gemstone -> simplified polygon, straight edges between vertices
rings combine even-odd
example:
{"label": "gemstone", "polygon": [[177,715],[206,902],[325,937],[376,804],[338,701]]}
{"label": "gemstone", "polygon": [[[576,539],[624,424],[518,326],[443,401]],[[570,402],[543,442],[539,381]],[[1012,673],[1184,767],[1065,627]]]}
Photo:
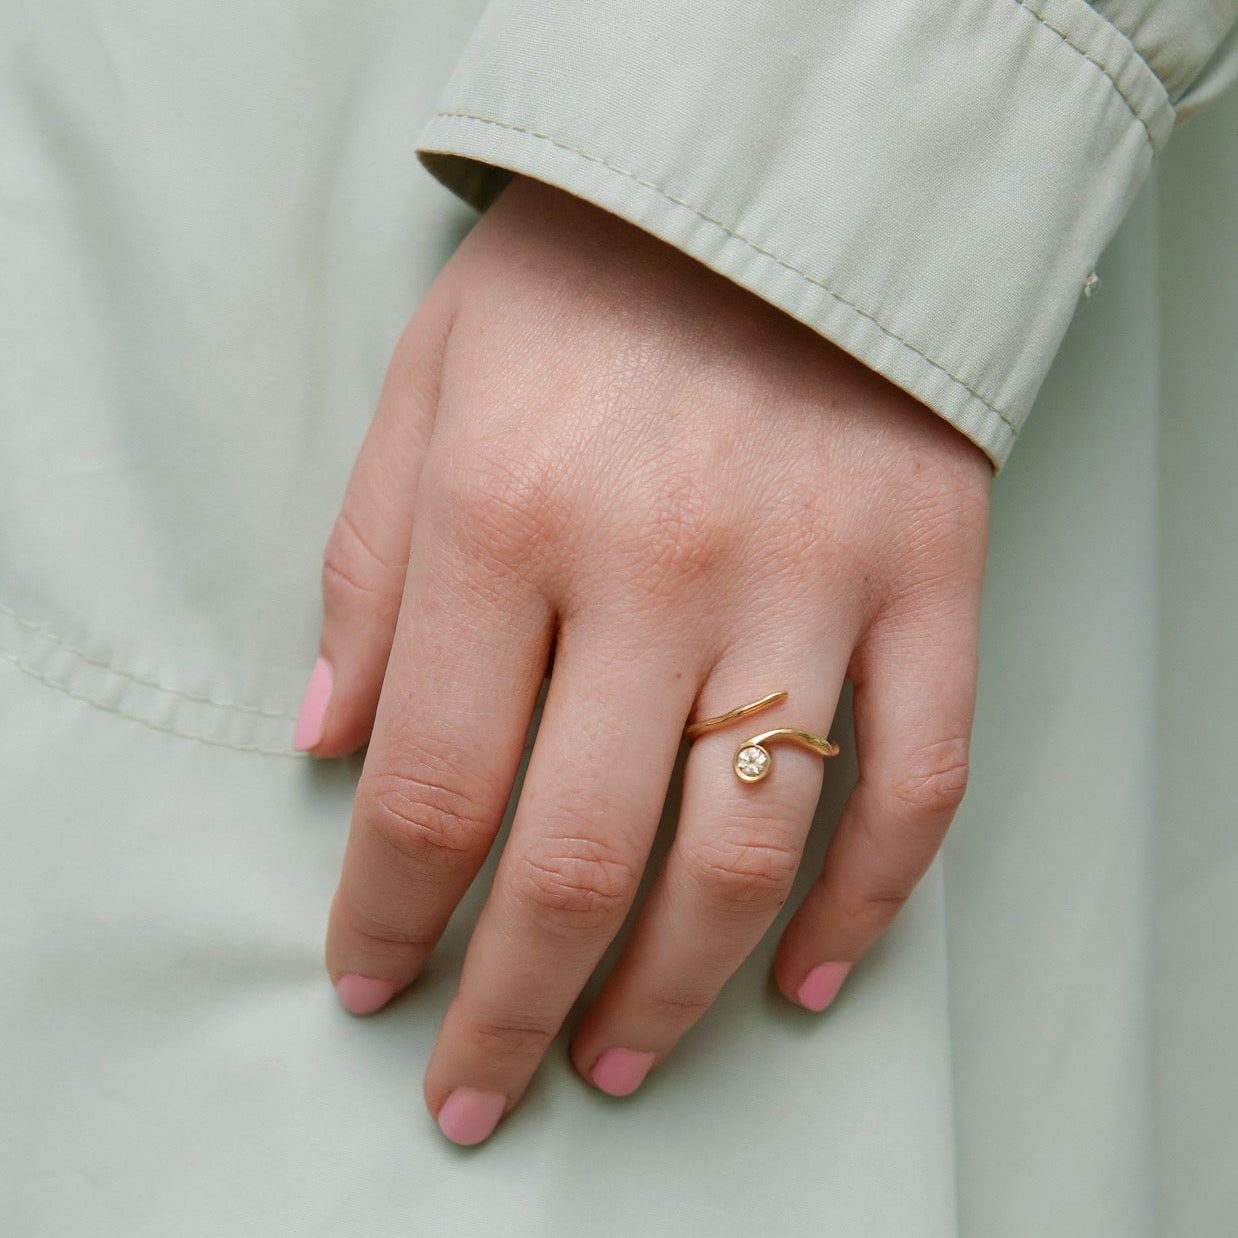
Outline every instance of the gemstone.
{"label": "gemstone", "polygon": [[740,777],[747,781],[756,781],[762,778],[768,770],[771,758],[768,752],[760,746],[750,745],[741,749],[737,754],[735,760],[735,768]]}

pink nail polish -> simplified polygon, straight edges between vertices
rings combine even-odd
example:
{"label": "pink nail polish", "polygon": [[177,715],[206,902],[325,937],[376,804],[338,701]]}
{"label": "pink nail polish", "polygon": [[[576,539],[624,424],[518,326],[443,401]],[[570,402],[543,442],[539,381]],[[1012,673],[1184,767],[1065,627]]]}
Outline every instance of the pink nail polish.
{"label": "pink nail polish", "polygon": [[344,1008],[354,1015],[365,1015],[373,1013],[388,1003],[398,987],[391,981],[370,978],[355,974],[344,974],[336,986],[337,995]]}
{"label": "pink nail polish", "polygon": [[591,1073],[592,1082],[602,1091],[616,1097],[626,1096],[637,1090],[652,1067],[656,1054],[652,1052],[633,1051],[623,1048],[612,1048],[601,1055]]}
{"label": "pink nail polish", "polygon": [[852,966],[851,962],[833,962],[820,965],[811,970],[797,991],[798,1000],[810,1010],[819,1012],[824,1010],[833,1000]]}
{"label": "pink nail polish", "polygon": [[309,751],[321,740],[325,717],[333,686],[333,673],[330,663],[319,656],[311,675],[299,711],[294,731],[293,748],[298,751]]}
{"label": "pink nail polish", "polygon": [[470,1146],[480,1143],[490,1136],[502,1115],[506,1104],[506,1097],[501,1093],[468,1087],[456,1087],[440,1108],[437,1121],[442,1133],[455,1144]]}

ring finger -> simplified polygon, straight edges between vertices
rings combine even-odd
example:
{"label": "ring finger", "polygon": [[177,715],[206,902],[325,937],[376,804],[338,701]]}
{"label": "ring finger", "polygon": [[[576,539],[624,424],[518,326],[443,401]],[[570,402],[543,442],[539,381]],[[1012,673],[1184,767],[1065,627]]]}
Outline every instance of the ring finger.
{"label": "ring finger", "polygon": [[772,689],[788,689],[789,697],[767,709],[695,738],[685,769],[683,797],[678,832],[616,965],[575,1033],[571,1056],[581,1074],[610,1095],[631,1094],[713,1002],[724,985],[759,942],[788,897],[799,866],[823,779],[823,757],[793,744],[770,741],[771,768],[763,780],[749,785],[737,779],[731,760],[746,738],[778,727],[797,728],[825,737],[836,709],[850,646],[840,642],[792,651],[762,669],[762,683],[753,681],[748,644],[718,665],[701,691],[698,718],[717,716]]}

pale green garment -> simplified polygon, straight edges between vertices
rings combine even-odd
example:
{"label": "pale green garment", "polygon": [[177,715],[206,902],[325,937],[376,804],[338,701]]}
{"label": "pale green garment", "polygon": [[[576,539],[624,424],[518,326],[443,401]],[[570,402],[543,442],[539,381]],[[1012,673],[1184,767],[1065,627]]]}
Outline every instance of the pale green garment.
{"label": "pale green garment", "polygon": [[474,205],[486,206],[514,170],[548,180],[653,232],[797,317],[912,393],[974,440],[1000,466],[1006,461],[1077,304],[1096,287],[1094,265],[1178,119],[1197,110],[1238,72],[1238,0],[948,0],[880,0],[774,0],[754,5],[725,0],[493,0],[417,141],[427,167]]}
{"label": "pale green garment", "polygon": [[0,1232],[31,1238],[443,1236],[736,1236],[1230,1238],[1238,1215],[1238,1109],[1234,811],[1238,516],[1232,502],[1238,380],[1238,99],[1228,96],[1176,136],[1097,266],[1102,288],[1076,315],[1013,460],[996,484],[972,788],[941,859],[825,1017],[793,1009],[767,983],[776,936],[814,873],[853,768],[834,762],[800,885],[777,925],[703,1021],[635,1097],[614,1102],[574,1075],[561,1036],[518,1111],[478,1150],[447,1144],[424,1108],[420,1082],[490,871],[462,906],[423,979],[385,1013],[361,1022],[342,1013],[320,963],[358,761],[315,763],[290,753],[292,716],[317,648],[319,557],[396,335],[474,214],[424,172],[412,149],[477,18],[478,5],[318,0],[181,4],[8,1],[0,9],[0,807],[5,840],[0,876]]}

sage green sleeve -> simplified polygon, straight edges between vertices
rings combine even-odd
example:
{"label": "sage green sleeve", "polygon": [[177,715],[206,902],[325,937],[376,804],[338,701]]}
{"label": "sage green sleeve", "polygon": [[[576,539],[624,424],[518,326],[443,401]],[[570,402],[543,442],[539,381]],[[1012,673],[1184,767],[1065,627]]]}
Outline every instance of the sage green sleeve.
{"label": "sage green sleeve", "polygon": [[424,165],[455,193],[484,210],[515,171],[550,182],[646,229],[799,319],[923,401],[983,448],[998,468],[1006,460],[1100,256],[1179,114],[1204,102],[1233,76],[1238,0],[908,0],[494,0],[485,11],[416,146]]}

